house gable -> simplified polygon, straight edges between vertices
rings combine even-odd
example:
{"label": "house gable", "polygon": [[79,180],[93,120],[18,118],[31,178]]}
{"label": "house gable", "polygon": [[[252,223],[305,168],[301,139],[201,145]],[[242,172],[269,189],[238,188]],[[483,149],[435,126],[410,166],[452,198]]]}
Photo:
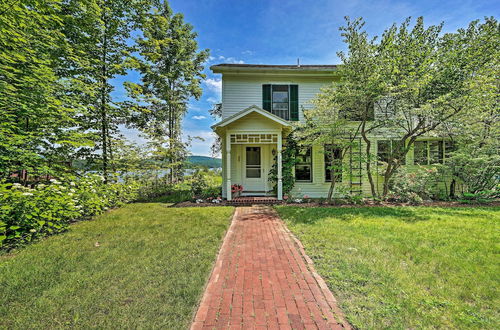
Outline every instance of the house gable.
{"label": "house gable", "polygon": [[253,132],[274,131],[278,130],[280,131],[284,128],[291,128],[291,124],[277,116],[270,113],[255,105],[253,105],[231,116],[224,119],[211,127],[218,133],[220,133],[228,129],[233,130]]}

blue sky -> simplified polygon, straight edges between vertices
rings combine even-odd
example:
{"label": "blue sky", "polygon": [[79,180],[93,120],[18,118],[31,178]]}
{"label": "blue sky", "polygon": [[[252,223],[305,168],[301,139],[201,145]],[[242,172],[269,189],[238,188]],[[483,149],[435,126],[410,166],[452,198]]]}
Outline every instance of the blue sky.
{"label": "blue sky", "polygon": [[[308,1],[288,0],[249,1],[245,0],[171,0],[170,4],[174,11],[183,13],[186,21],[193,25],[198,35],[199,48],[209,48],[211,56],[204,70],[208,77],[203,83],[203,96],[199,101],[191,100],[183,126],[185,136],[200,136],[206,141],[192,141],[191,152],[195,155],[210,155],[210,147],[213,137],[210,127],[215,121],[207,114],[213,103],[220,102],[220,75],[214,75],[207,68],[211,65],[220,63],[295,64],[299,57],[302,64],[339,64],[337,52],[345,49],[338,28],[344,24],[344,16],[365,18],[366,29],[372,36],[379,35],[394,22],[400,23],[407,17],[423,16],[426,24],[438,24],[443,21],[445,33],[467,26],[470,21],[488,16],[499,17],[500,1],[425,0],[402,1],[380,0],[367,1],[355,0],[312,0]],[[135,131],[124,129],[124,134],[130,139],[141,143],[145,142]],[[124,92],[118,85],[115,96],[119,96]],[[137,75],[128,75],[127,80],[138,79]]]}

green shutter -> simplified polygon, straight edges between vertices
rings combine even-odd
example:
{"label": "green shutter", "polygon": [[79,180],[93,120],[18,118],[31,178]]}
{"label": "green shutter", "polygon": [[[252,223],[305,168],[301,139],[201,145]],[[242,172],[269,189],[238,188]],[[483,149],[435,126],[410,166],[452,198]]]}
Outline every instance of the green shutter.
{"label": "green shutter", "polygon": [[263,85],[262,86],[262,107],[264,110],[271,111],[272,96],[271,93],[271,85],[269,84],[265,84]]}
{"label": "green shutter", "polygon": [[298,95],[298,85],[291,85],[289,86],[290,90],[290,120],[294,121],[298,121],[299,119]]}

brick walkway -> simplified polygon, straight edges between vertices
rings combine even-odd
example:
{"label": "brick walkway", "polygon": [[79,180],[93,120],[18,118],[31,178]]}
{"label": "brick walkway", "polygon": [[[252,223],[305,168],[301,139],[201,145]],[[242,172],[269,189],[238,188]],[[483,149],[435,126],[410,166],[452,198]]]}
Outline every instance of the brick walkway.
{"label": "brick walkway", "polygon": [[191,329],[340,329],[349,328],[336,304],[335,299],[320,276],[315,272],[310,260],[304,253],[301,244],[292,237],[273,209],[265,206],[237,207],[234,218],[223,244],[209,282],[196,315]]}

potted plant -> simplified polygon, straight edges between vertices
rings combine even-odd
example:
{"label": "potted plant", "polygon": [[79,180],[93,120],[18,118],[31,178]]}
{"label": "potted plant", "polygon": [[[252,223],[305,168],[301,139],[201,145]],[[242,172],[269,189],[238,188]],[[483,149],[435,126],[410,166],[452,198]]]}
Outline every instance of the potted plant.
{"label": "potted plant", "polygon": [[231,189],[232,197],[235,198],[240,196],[242,191],[243,191],[243,186],[239,184],[233,184],[231,187]]}

